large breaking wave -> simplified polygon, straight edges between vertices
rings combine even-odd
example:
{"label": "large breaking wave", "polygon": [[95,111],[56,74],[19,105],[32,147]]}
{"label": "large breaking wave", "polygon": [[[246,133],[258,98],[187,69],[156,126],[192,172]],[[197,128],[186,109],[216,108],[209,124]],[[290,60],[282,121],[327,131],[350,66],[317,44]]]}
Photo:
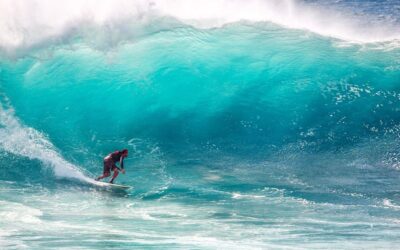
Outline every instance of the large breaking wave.
{"label": "large breaking wave", "polygon": [[[398,239],[400,132],[400,65],[398,1],[385,1],[384,8],[378,8],[382,1],[239,1],[18,1],[0,1],[0,195],[2,200],[0,246],[21,248],[66,247],[101,248],[106,238],[108,247],[205,248],[224,246],[247,249],[287,247],[324,248],[335,246],[341,248],[370,247],[391,247]],[[118,177],[117,182],[135,186],[134,190],[123,196],[95,191],[80,182],[89,182],[102,171],[102,159],[108,152],[127,147],[131,151],[125,163],[127,173]],[[111,224],[116,230],[108,231]]]}

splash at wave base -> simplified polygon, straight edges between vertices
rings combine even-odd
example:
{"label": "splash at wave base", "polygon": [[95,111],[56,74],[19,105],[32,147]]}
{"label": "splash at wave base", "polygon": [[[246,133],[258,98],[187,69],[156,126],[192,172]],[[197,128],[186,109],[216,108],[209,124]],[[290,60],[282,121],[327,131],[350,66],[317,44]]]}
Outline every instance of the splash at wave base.
{"label": "splash at wave base", "polygon": [[[131,249],[136,248],[254,249],[389,248],[399,243],[400,229],[399,139],[400,133],[400,51],[395,33],[377,34],[374,39],[357,27],[364,22],[359,20],[348,27],[357,30],[358,39],[341,39],[344,33],[323,33],[305,21],[308,13],[329,13],[332,20],[343,12],[320,12],[325,1],[289,1],[277,2],[251,1],[246,5],[239,1],[230,6],[244,8],[238,18],[228,11],[222,23],[211,16],[187,16],[188,10],[178,2],[144,2],[133,11],[136,24],[131,26],[132,12],[118,20],[110,14],[121,13],[119,5],[106,12],[97,11],[92,21],[80,19],[76,3],[64,7],[69,15],[42,32],[33,33],[46,19],[39,19],[27,25],[22,18],[13,21],[25,29],[10,28],[1,38],[2,54],[0,61],[0,216],[0,247],[13,249],[78,248],[86,249],[101,248]],[[127,147],[131,153],[125,163],[128,173],[118,176],[118,182],[134,186],[128,193],[116,193],[97,189],[89,184],[102,170],[102,158],[111,151]],[[299,9],[305,10],[302,27],[293,27],[270,13],[268,20],[246,18],[245,13],[253,13],[255,6],[287,10],[294,16]],[[2,3],[9,10],[24,12],[22,6]],[[10,29],[22,39],[9,43]],[[340,2],[337,7],[351,9],[354,3]],[[46,14],[44,5],[31,5]],[[218,10],[218,4],[209,3],[208,9]],[[398,27],[395,19],[386,28]],[[348,22],[354,17],[346,14]]]}

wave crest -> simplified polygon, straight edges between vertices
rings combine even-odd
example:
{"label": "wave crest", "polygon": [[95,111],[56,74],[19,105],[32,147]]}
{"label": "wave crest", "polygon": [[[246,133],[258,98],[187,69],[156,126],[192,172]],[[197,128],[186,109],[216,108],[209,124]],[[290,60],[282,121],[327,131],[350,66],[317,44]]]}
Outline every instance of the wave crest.
{"label": "wave crest", "polygon": [[[152,29],[156,26],[160,29],[171,27],[168,17],[183,24],[192,25],[198,28],[210,28],[219,27],[226,24],[245,20],[253,22],[271,22],[290,28],[308,30],[326,36],[344,40],[365,43],[400,40],[400,33],[398,25],[394,22],[378,20],[370,15],[360,17],[348,11],[307,4],[302,1],[290,0],[272,0],[268,1],[260,0],[241,1],[237,0],[192,1],[174,0],[147,0],[133,1],[119,0],[115,1],[107,0],[99,2],[94,0],[84,1],[70,1],[56,2],[49,0],[12,0],[0,2],[0,49],[9,52],[17,49],[28,48],[47,41],[54,42],[64,41],[73,34],[85,33],[92,40],[101,39],[118,40],[127,36],[132,39],[144,32],[145,29]],[[103,32],[99,33],[89,27],[100,27]],[[150,21],[156,19],[155,23]],[[173,27],[178,24],[174,22]]]}

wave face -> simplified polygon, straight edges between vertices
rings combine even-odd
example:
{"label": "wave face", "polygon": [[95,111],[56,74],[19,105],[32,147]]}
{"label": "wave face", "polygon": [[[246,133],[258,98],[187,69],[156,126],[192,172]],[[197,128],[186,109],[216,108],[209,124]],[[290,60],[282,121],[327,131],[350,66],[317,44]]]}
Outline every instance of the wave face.
{"label": "wave face", "polygon": [[[94,2],[42,3],[33,1],[0,2],[0,155],[2,171],[0,175],[0,246],[8,248],[70,248],[76,246],[91,249],[107,246],[126,250],[133,247],[226,249],[303,248],[357,248],[390,247],[397,242],[400,235],[399,219],[400,119],[400,63],[398,1],[392,1],[287,1],[152,1],[103,1],[100,5]],[[125,195],[99,191],[90,186],[91,179],[102,171],[102,158],[111,151],[128,147],[130,154],[126,162],[127,174],[118,177],[118,182],[132,185],[136,188]]]}

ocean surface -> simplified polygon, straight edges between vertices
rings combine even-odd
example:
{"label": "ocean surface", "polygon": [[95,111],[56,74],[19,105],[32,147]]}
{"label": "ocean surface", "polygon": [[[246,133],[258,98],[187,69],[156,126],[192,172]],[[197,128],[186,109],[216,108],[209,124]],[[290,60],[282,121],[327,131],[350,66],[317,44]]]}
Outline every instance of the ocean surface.
{"label": "ocean surface", "polygon": [[[396,249],[400,242],[400,0],[260,0],[202,1],[198,0],[130,1],[116,0],[92,1],[0,0],[0,249]],[[103,171],[103,158],[110,152],[125,148],[129,149],[129,156],[125,161],[126,174],[118,176],[116,183],[134,186],[128,192],[116,192],[95,187],[92,180]]]}

